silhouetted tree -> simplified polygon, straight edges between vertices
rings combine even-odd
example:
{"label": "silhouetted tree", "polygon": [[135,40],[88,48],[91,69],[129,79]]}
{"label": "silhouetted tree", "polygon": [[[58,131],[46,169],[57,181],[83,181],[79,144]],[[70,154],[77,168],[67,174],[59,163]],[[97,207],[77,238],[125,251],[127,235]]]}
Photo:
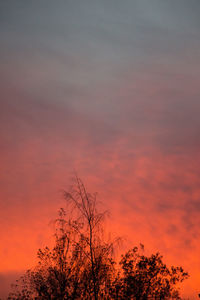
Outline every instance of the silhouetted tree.
{"label": "silhouetted tree", "polygon": [[85,244],[84,252],[86,256],[87,262],[87,268],[85,271],[84,278],[86,278],[86,285],[89,287],[88,294],[96,300],[101,294],[101,297],[107,293],[107,289],[111,281],[111,272],[110,272],[114,265],[112,258],[113,246],[113,242],[105,242],[102,233],[103,225],[103,221],[106,215],[106,211],[102,212],[98,212],[96,194],[91,194],[87,192],[83,183],[77,176],[75,179],[76,181],[69,192],[64,191],[64,196],[68,203],[72,205],[75,210],[77,214],[77,220],[83,225],[77,227],[76,230],[77,235],[81,237]]}
{"label": "silhouetted tree", "polygon": [[114,262],[112,258],[113,246],[113,242],[106,242],[103,238],[103,222],[106,212],[98,212],[97,207],[96,194],[92,194],[88,193],[82,181],[76,176],[75,183],[68,192],[64,190],[64,196],[67,201],[68,215],[64,209],[60,209],[59,213],[59,217],[55,222],[56,227],[55,240],[55,247],[51,250],[47,247],[43,250],[39,249],[38,254],[39,263],[34,269],[27,271],[25,275],[16,283],[14,292],[10,294],[10,299],[32,299],[36,296],[36,299],[91,299],[106,298],[109,293],[114,269]]}
{"label": "silhouetted tree", "polygon": [[189,276],[181,267],[173,267],[169,268],[162,262],[162,257],[159,253],[153,254],[148,257],[139,251],[144,247],[135,247],[122,256],[118,270],[116,267],[116,263],[113,259],[113,249],[117,239],[112,242],[105,240],[103,232],[103,222],[107,212],[99,212],[96,194],[92,194],[88,193],[82,181],[76,176],[75,181],[69,191],[64,191],[64,197],[67,202],[67,209],[60,208],[58,217],[55,221],[55,246],[51,249],[47,247],[42,250],[38,249],[38,263],[35,268],[27,271],[13,286],[13,290],[8,299],[18,300],[39,299],[49,300],[95,299],[132,299],[136,300],[155,299],[170,299],[168,298],[181,299],[175,285]]}
{"label": "silhouetted tree", "polygon": [[183,271],[182,267],[173,267],[168,268],[162,261],[162,257],[159,253],[153,254],[149,257],[142,254],[143,250],[143,245],[141,245],[140,248],[136,247],[130,250],[124,255],[122,257],[120,264],[122,268],[122,274],[116,278],[114,285],[114,289],[115,299],[133,299],[137,300],[142,299],[181,299],[179,293],[179,292],[176,288],[177,283],[181,282],[188,277],[188,273]]}

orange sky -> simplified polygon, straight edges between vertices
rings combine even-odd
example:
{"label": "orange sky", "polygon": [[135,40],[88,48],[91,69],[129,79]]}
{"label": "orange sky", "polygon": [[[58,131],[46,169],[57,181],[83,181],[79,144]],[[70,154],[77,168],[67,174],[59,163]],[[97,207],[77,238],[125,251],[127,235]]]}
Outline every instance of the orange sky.
{"label": "orange sky", "polygon": [[[123,157],[124,148],[129,149],[129,140],[123,139],[114,145],[115,150],[111,151],[105,149],[106,155],[96,160],[88,148],[87,152],[88,157],[85,161],[77,157],[75,165],[90,191],[98,191],[99,199],[105,208],[111,211],[111,230],[114,234],[125,238],[123,249],[130,248],[140,242],[144,243],[147,251],[160,251],[163,255],[166,262],[175,265],[181,265],[190,273],[191,277],[184,285],[186,292],[190,295],[198,292],[200,274],[199,270],[200,260],[199,255],[200,245],[198,237],[199,231],[198,204],[199,206],[198,162],[197,157],[189,158],[175,154],[165,155],[151,148],[130,153]],[[10,177],[5,188],[1,190],[2,199],[7,199],[8,203],[3,203],[4,214],[2,219],[1,234],[1,273],[14,272],[26,269],[34,264],[37,249],[50,243],[50,238],[52,234],[52,228],[49,223],[56,215],[58,208],[66,205],[61,196],[60,190],[67,187],[70,183],[70,173],[66,163],[60,164],[53,160],[53,156],[59,161],[63,161],[59,151],[52,154],[52,164],[50,168],[45,165],[41,166],[40,156],[36,157],[37,167],[27,163],[29,159],[34,159],[35,154],[31,153],[29,146],[20,159],[18,155],[18,165],[13,168],[13,162],[6,162],[6,168],[10,168]],[[40,153],[39,149],[35,148],[36,152]]]}
{"label": "orange sky", "polygon": [[40,2],[30,1],[29,5],[25,0],[14,3],[9,0],[0,4],[0,41],[2,45],[0,52],[0,142],[1,171],[0,176],[0,296],[5,296],[9,285],[22,271],[34,265],[37,249],[51,243],[52,228],[48,223],[56,217],[58,209],[65,204],[60,191],[68,188],[74,169],[91,192],[97,192],[104,208],[111,211],[110,226],[113,232],[126,238],[123,248],[129,248],[143,242],[148,252],[160,251],[168,264],[181,265],[192,275],[183,285],[182,293],[194,300],[200,289],[200,155],[199,81],[200,75],[199,61],[200,25],[199,20],[200,6],[199,1],[170,0],[132,1],[68,1],[58,4],[50,0],[47,7]]}

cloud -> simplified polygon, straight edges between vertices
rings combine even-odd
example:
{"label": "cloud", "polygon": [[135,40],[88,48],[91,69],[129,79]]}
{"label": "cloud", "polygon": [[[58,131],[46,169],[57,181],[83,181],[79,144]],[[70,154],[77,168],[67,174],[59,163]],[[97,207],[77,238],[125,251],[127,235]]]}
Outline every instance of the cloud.
{"label": "cloud", "polygon": [[120,1],[86,1],[82,2],[66,1],[61,6],[49,1],[47,6],[41,3],[14,4],[8,1],[1,5],[1,40],[3,46],[0,51],[1,71],[0,75],[1,105],[0,115],[1,121],[0,131],[1,145],[0,154],[2,159],[0,182],[2,225],[1,255],[2,270],[20,270],[32,264],[34,254],[39,247],[48,244],[48,221],[56,216],[56,210],[64,204],[60,197],[59,190],[67,187],[71,173],[75,169],[85,182],[89,190],[98,192],[104,206],[111,209],[113,214],[111,228],[122,235],[126,232],[130,245],[143,241],[150,250],[160,250],[169,262],[175,264],[179,262],[192,273],[190,284],[193,288],[198,285],[199,272],[197,268],[199,261],[199,178],[199,81],[199,1],[161,1],[156,1],[127,1],[125,5]]}

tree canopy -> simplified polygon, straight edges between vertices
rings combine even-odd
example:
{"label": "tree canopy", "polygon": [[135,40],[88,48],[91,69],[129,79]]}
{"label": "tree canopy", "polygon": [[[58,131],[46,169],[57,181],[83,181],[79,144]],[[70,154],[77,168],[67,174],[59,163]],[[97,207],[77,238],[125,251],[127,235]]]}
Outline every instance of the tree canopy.
{"label": "tree canopy", "polygon": [[188,274],[184,271],[182,267],[168,267],[163,263],[162,256],[158,253],[147,256],[144,255],[143,246],[135,247],[122,255],[119,264],[114,259],[113,252],[117,239],[110,241],[106,241],[103,234],[104,220],[107,212],[99,212],[96,194],[88,193],[83,183],[80,178],[76,177],[75,183],[68,191],[64,191],[64,197],[67,202],[67,210],[61,208],[58,217],[55,221],[55,244],[53,248],[46,247],[38,250],[38,264],[33,268],[25,273],[14,285],[8,299],[61,299],[137,299],[181,299],[176,285],[188,277]]}

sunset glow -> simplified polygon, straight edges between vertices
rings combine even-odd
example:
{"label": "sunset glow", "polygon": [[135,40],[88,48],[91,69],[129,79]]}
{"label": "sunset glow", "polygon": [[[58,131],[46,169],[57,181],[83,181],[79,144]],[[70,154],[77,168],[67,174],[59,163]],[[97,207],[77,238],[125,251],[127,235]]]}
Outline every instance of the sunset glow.
{"label": "sunset glow", "polygon": [[74,171],[81,177],[89,191],[96,192],[104,208],[111,211],[109,227],[114,234],[125,237],[127,248],[143,243],[148,251],[159,251],[167,262],[173,265],[181,265],[190,275],[181,288],[183,296],[195,299],[200,291],[200,95],[199,83],[200,75],[200,2],[196,0],[187,1],[183,0],[101,1],[47,1],[13,1],[7,0],[0,3],[0,77],[1,104],[0,109],[1,124],[0,129],[1,144],[0,151],[1,162],[0,185],[1,216],[0,263],[0,298],[7,294],[10,285],[23,271],[34,265],[37,249],[51,243],[52,227],[50,221],[56,217],[59,208],[66,205],[61,193],[62,189],[67,189]]}

